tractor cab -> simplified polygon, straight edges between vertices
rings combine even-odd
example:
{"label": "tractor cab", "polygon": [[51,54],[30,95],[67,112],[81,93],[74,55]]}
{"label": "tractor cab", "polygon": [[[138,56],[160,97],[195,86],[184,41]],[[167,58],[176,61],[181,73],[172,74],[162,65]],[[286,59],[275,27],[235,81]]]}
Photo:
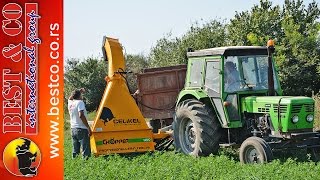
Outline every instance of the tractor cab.
{"label": "tractor cab", "polygon": [[[192,52],[188,52],[189,61],[188,62],[188,68],[189,70],[187,74],[185,90],[191,90],[199,87],[204,93],[208,95],[214,105],[217,112],[217,115],[223,127],[233,128],[242,127],[243,123],[241,115],[241,98],[249,96],[267,96],[269,88],[268,83],[268,54],[267,47],[253,46],[231,46],[229,47],[223,47],[207,49]],[[272,65],[274,89],[276,95],[282,95],[282,91],[275,70],[274,65]]]}
{"label": "tractor cab", "polygon": [[[242,97],[243,98],[250,96],[267,96],[269,91],[268,76],[268,56],[264,54],[251,55],[248,52],[248,55],[238,56],[237,55],[227,56],[223,58],[223,63],[221,68],[223,69],[223,73],[221,78],[223,78],[222,85],[223,85],[222,92],[222,99],[224,103],[224,107],[226,111],[226,115],[230,122],[239,122],[241,118],[241,111],[239,107],[241,107],[240,101]],[[279,83],[278,78],[275,72],[275,68],[272,68],[273,73],[273,80],[275,92],[275,95],[282,95],[282,91]]]}
{"label": "tractor cab", "polygon": [[[224,92],[229,94],[232,93],[248,91],[252,92],[253,91],[257,91],[264,92],[268,90],[268,57],[265,55],[248,55],[244,56],[228,56],[224,58],[223,68],[224,76]],[[274,86],[277,90],[279,86],[276,76],[274,74]]]}

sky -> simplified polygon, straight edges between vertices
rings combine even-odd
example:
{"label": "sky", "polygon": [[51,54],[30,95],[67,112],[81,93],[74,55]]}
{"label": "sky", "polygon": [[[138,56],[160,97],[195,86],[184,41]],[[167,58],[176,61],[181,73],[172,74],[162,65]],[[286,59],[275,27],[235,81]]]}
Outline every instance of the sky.
{"label": "sky", "polygon": [[[151,47],[155,45],[158,39],[162,38],[169,33],[174,37],[183,35],[194,22],[204,23],[213,19],[229,21],[237,12],[248,10],[255,4],[259,4],[259,0],[156,0],[146,0],[65,0],[64,7],[64,54],[65,58],[74,58],[83,59],[87,57],[98,57],[102,56],[101,52],[102,42],[102,36],[107,36],[119,39],[119,40],[125,48],[125,52],[131,54],[142,54],[147,55],[150,51]],[[273,0],[274,5],[282,5],[285,0]],[[305,5],[313,0],[304,0]]]}

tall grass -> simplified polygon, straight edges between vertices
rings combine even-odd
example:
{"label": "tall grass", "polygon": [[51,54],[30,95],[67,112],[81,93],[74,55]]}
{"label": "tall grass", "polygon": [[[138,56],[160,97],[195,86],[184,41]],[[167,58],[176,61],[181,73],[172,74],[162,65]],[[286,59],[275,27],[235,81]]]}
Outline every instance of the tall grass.
{"label": "tall grass", "polygon": [[261,165],[244,165],[222,150],[219,155],[197,158],[172,151],[148,153],[137,155],[113,155],[96,157],[92,157],[88,160],[84,160],[80,157],[73,159],[71,157],[71,139],[66,135],[65,148],[65,163],[64,168],[65,172],[64,179],[69,180],[86,180],[125,179],[141,180],[146,179],[221,179],[288,179],[292,180],[309,179],[320,179],[320,164],[308,161],[300,162],[294,159],[290,158],[283,160],[277,159],[270,163]]}

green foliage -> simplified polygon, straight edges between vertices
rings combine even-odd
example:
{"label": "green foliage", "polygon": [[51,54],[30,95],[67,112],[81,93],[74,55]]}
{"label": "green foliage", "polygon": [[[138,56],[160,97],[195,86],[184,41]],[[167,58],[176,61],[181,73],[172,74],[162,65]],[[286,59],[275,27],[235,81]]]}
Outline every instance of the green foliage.
{"label": "green foliage", "polygon": [[311,95],[312,91],[318,92],[320,88],[320,22],[319,24],[320,10],[315,0],[306,7],[301,0],[286,0],[282,7],[278,5],[274,6],[271,1],[265,0],[260,0],[259,4],[253,6],[249,11],[237,12],[235,16],[231,18],[229,23],[223,23],[216,20],[212,20],[202,25],[195,23],[191,27],[185,34],[180,37],[173,37],[169,34],[157,41],[156,45],[151,48],[151,52],[149,58],[151,67],[156,67],[173,65],[186,63],[186,53],[188,48],[192,48],[196,50],[201,49],[210,48],[228,45],[250,45],[265,46],[268,39],[274,39],[276,42],[276,52],[275,56],[278,67],[280,80],[285,94],[290,95]]}
{"label": "green foliage", "polygon": [[251,11],[247,11],[241,12],[236,14],[234,18],[230,20],[230,24],[228,26],[228,37],[230,41],[231,45],[249,45],[265,46],[267,41],[271,38],[275,39],[276,38],[282,35],[281,28],[281,11],[279,6],[272,6],[272,2],[268,1],[260,1],[260,5],[254,5],[251,9]]}
{"label": "green foliage", "polygon": [[104,79],[107,74],[107,64],[103,60],[96,58],[88,58],[82,61],[74,59],[70,59],[66,61],[65,72],[64,82],[65,84],[64,88],[65,98],[66,103],[73,90],[81,88],[85,88],[86,91],[84,95],[87,111],[93,111],[98,107],[106,85],[106,81]]}
{"label": "green foliage", "polygon": [[130,92],[133,93],[137,90],[137,83],[136,78],[137,80],[137,74],[142,72],[142,69],[147,68],[148,66],[147,58],[145,56],[141,55],[135,55],[127,54],[126,56],[125,54],[126,67],[126,71],[130,71],[133,73],[129,73],[127,76],[127,80],[129,85]]}
{"label": "green foliage", "polygon": [[306,8],[303,4],[303,1],[299,0],[286,0],[284,5],[281,9],[280,6],[273,6],[271,1],[261,0],[259,5],[256,5],[248,11],[237,13],[228,26],[228,37],[232,45],[257,45],[262,46],[266,44],[267,40],[271,38],[276,40],[276,58],[279,71],[280,80],[285,94],[296,95],[311,95],[312,91],[319,91],[320,87],[320,76],[319,71],[320,63],[319,38],[319,24],[318,20],[320,16],[320,10],[316,2],[312,2]]}
{"label": "green foliage", "polygon": [[301,1],[286,1],[283,12],[283,19],[282,24],[284,35],[280,44],[281,47],[278,54],[283,54],[284,59],[279,58],[278,64],[281,70],[280,73],[280,77],[283,84],[283,88],[286,93],[292,95],[311,95],[312,91],[318,92],[320,88],[320,74],[318,70],[320,66],[320,54],[319,47],[317,43],[317,38],[319,30],[319,22],[316,21],[320,16],[320,9],[315,3],[311,3],[306,9],[303,5]]}
{"label": "green foliage", "polygon": [[157,67],[174,65],[181,64],[186,64],[186,58],[187,60],[186,54],[189,47],[196,50],[199,49],[211,48],[213,47],[222,46],[226,44],[226,38],[225,25],[217,20],[213,20],[200,26],[198,23],[193,24],[186,34],[180,38],[176,37],[177,38],[172,38],[170,34],[158,40],[155,46],[151,48],[151,50],[149,58],[150,62],[149,62],[151,67]]}

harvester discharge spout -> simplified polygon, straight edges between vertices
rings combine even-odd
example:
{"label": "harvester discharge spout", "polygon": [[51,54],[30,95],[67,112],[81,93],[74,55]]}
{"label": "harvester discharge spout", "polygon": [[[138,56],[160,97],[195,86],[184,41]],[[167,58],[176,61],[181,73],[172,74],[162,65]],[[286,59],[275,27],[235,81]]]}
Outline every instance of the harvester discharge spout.
{"label": "harvester discharge spout", "polygon": [[95,155],[101,155],[119,153],[124,153],[141,152],[154,151],[156,143],[153,141],[158,138],[165,138],[169,136],[167,133],[157,134],[153,134],[152,129],[148,127],[146,121],[132,96],[131,95],[127,86],[125,76],[125,62],[121,45],[117,39],[104,37],[102,50],[105,58],[108,62],[108,74],[106,78],[107,84],[96,115],[92,128],[93,133],[90,140],[92,151]]}

